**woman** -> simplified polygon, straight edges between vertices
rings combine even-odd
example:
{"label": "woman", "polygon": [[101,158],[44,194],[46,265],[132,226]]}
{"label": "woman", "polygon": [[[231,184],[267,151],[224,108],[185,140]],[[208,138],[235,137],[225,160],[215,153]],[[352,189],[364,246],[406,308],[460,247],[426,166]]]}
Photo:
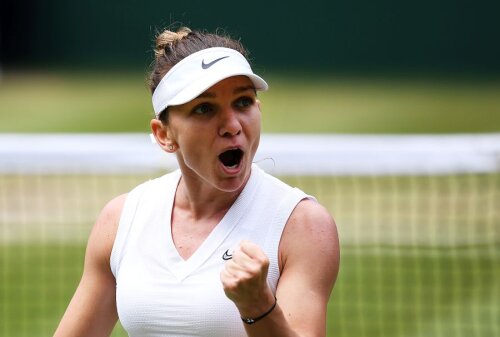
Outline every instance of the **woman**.
{"label": "woman", "polygon": [[267,89],[266,81],[253,73],[245,57],[246,53],[239,42],[223,36],[191,31],[184,27],[177,32],[165,31],[157,37],[156,59],[150,80],[155,117],[150,124],[155,140],[163,150],[176,155],[180,170],[142,184],[126,195],[119,196],[106,205],[96,222],[89,238],[83,275],[76,292],[54,336],[109,336],[118,318],[130,336],[251,336],[325,336],[327,303],[337,275],[339,264],[339,246],[335,224],[328,212],[311,197],[266,174],[252,162],[259,144],[261,116],[260,105],[256,92]]}

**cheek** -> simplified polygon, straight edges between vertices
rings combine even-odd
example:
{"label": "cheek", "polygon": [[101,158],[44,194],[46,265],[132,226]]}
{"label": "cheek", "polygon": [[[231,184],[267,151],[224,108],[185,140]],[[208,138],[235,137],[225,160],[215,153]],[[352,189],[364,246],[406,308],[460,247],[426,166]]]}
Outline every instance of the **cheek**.
{"label": "cheek", "polygon": [[179,123],[175,128],[172,134],[175,140],[181,149],[186,148],[184,149],[188,150],[193,147],[193,144],[197,144],[199,142],[200,132],[196,132],[193,127],[185,124]]}
{"label": "cheek", "polygon": [[253,133],[254,132],[260,133],[261,127],[261,115],[260,108],[258,109],[256,109],[255,112],[250,115],[249,114],[249,119],[248,123],[252,129]]}
{"label": "cheek", "polygon": [[259,110],[255,117],[255,122],[254,120],[255,127],[254,125],[255,131],[253,132],[256,132],[259,136],[260,138],[261,128],[261,115],[260,110]]}
{"label": "cheek", "polygon": [[195,166],[199,165],[199,162],[206,162],[207,157],[211,152],[211,147],[212,141],[207,134],[206,128],[202,128],[186,127],[178,130],[178,134],[177,141],[180,151],[185,162],[189,166]]}
{"label": "cheek", "polygon": [[259,109],[255,114],[252,114],[252,116],[249,120],[249,124],[248,134],[251,139],[251,140],[252,151],[254,155],[259,145],[260,140],[261,128],[261,114]]}

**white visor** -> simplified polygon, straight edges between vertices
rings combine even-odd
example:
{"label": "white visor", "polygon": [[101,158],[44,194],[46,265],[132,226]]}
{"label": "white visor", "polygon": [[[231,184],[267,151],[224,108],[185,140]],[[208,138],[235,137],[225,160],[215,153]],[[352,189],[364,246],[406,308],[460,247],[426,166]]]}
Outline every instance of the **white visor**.
{"label": "white visor", "polygon": [[202,50],[192,54],[182,60],[169,70],[161,80],[154,92],[152,98],[153,106],[157,119],[161,112],[169,106],[183,104],[188,102],[197,97],[212,86],[224,79],[234,76],[243,75],[248,77],[253,83],[256,90],[263,91],[268,89],[267,83],[260,77],[254,74],[248,62],[244,56],[235,50],[228,48],[216,47]]}

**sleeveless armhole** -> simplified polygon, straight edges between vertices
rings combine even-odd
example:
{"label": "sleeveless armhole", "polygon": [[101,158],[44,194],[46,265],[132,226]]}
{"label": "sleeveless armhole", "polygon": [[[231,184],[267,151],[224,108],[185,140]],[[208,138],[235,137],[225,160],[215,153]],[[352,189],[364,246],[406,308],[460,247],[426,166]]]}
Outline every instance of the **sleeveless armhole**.
{"label": "sleeveless armhole", "polygon": [[270,262],[270,266],[268,274],[269,284],[274,294],[276,294],[277,285],[280,276],[279,265],[279,247],[284,229],[287,223],[289,218],[296,207],[301,201],[307,199],[316,201],[316,198],[307,194],[298,188],[293,188],[280,203],[279,207],[274,216],[271,222],[271,226],[272,230],[271,235],[269,235],[265,245],[267,250],[270,252],[276,252],[276,254],[272,254],[268,256]]}
{"label": "sleeveless armhole", "polygon": [[128,193],[122,210],[116,235],[110,257],[110,267],[115,279],[117,279],[120,265],[122,259],[125,254],[127,243],[132,226],[133,221],[141,198],[148,185],[149,181],[138,186]]}

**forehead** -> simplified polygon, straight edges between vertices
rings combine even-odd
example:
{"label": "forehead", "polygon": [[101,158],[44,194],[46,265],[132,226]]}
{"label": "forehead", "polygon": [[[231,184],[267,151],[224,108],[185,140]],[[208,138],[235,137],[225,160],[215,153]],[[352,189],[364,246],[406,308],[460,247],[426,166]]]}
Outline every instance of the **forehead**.
{"label": "forehead", "polygon": [[252,81],[246,76],[233,76],[222,80],[212,86],[199,95],[197,98],[210,97],[216,96],[219,94],[237,94],[249,90],[255,91],[255,87]]}

